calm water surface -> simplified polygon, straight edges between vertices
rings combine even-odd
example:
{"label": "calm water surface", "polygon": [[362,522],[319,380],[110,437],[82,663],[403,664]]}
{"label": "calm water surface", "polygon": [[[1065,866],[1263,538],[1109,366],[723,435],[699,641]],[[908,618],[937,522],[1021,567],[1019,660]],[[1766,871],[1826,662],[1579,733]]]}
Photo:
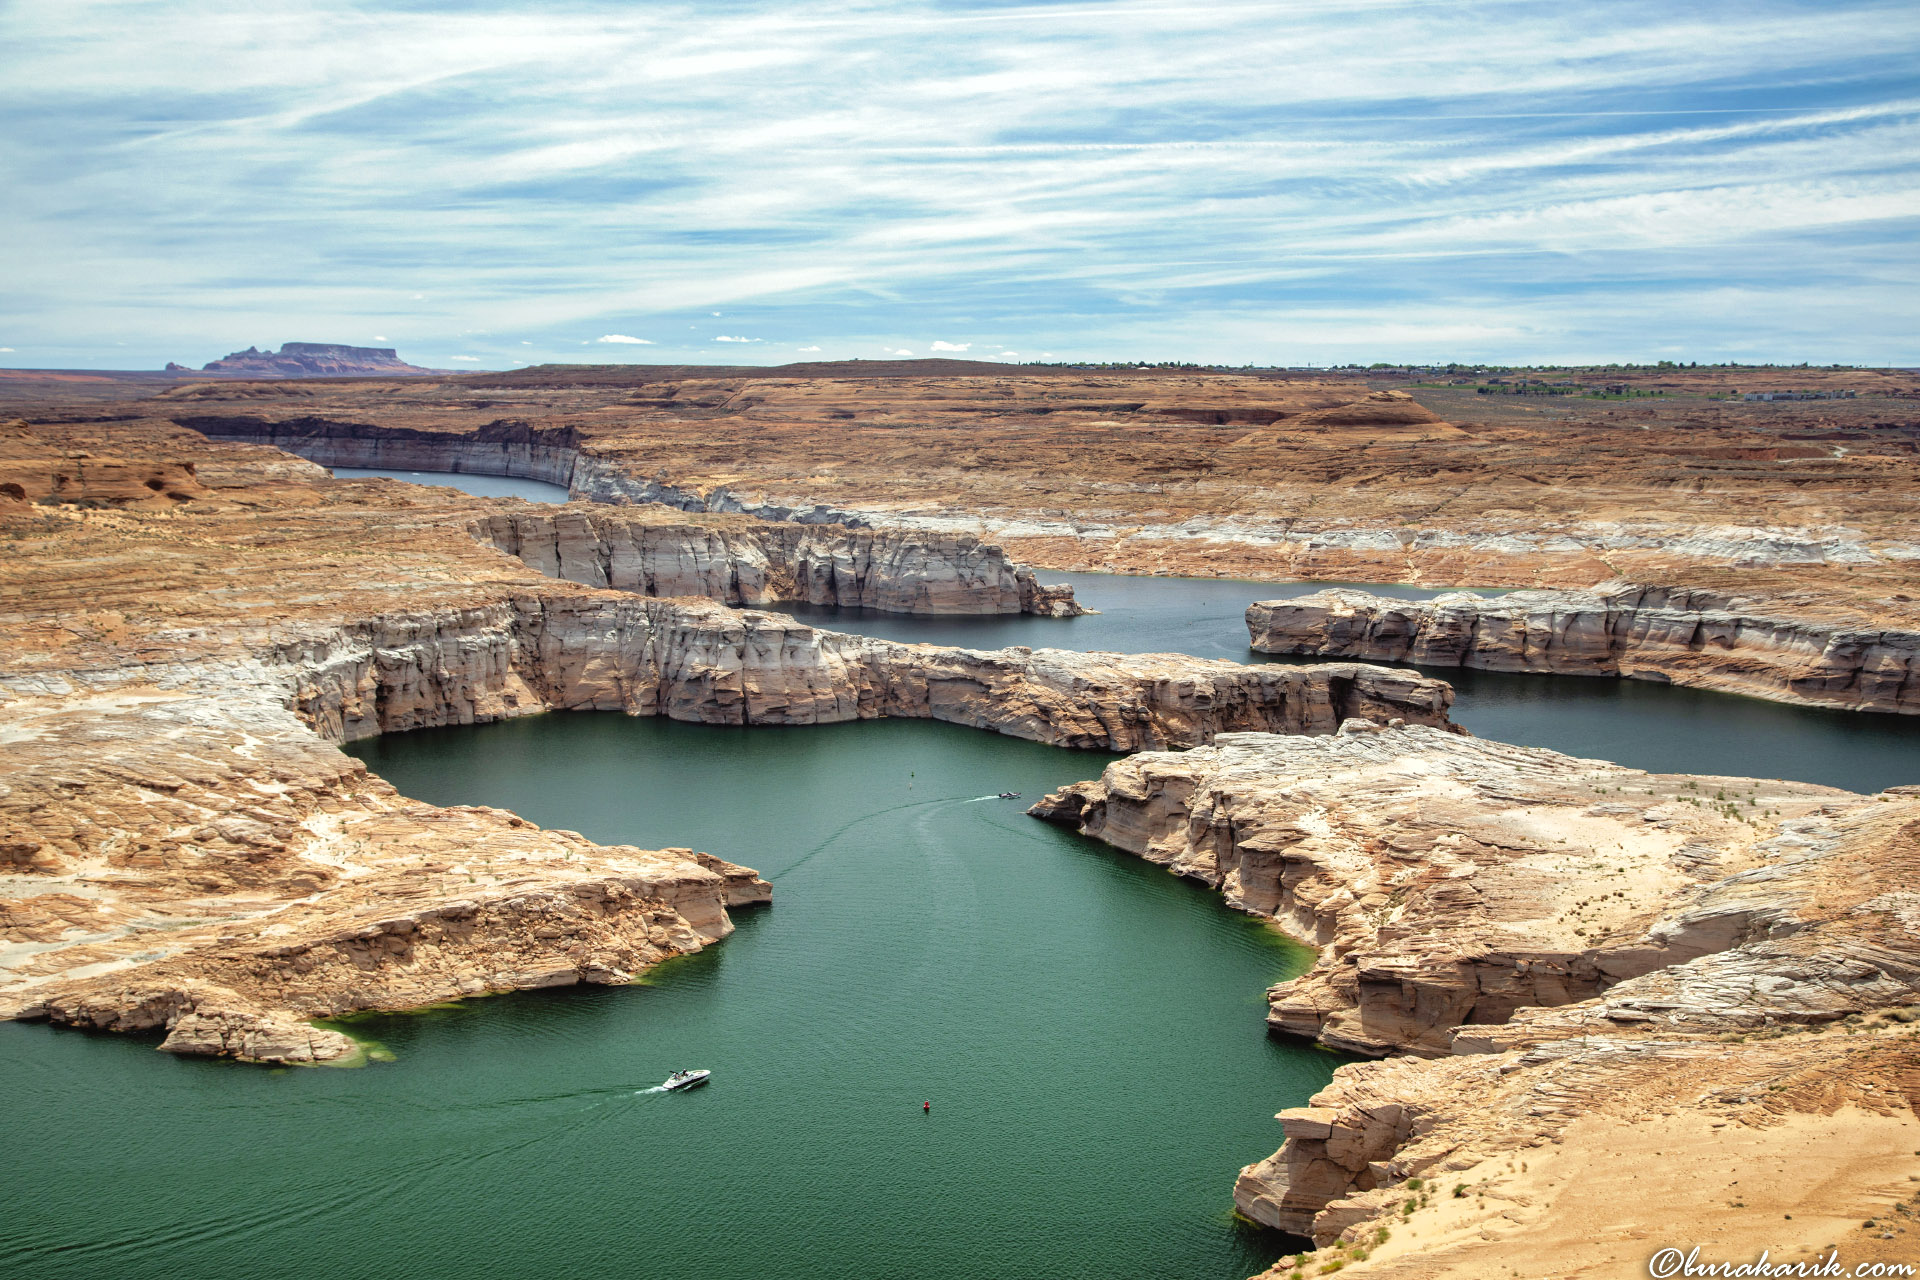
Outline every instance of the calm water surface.
{"label": "calm water surface", "polygon": [[532,502],[565,503],[569,498],[567,486],[529,479],[481,474],[413,471],[385,468],[330,467],[335,478],[346,479],[380,477],[393,478],[419,484],[452,487],[477,496],[490,497],[518,497]]}

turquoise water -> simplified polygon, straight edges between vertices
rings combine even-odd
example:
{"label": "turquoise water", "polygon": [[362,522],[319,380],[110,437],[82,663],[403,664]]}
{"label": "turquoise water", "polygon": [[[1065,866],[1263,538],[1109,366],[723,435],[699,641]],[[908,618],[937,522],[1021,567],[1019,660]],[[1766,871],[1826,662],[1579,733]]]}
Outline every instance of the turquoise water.
{"label": "turquoise water", "polygon": [[399,479],[418,484],[452,487],[477,496],[492,497],[511,496],[542,503],[566,503],[570,491],[563,485],[522,478],[468,473],[411,471],[387,468],[360,468],[335,466],[329,469],[336,479],[383,477]]}
{"label": "turquoise water", "polygon": [[[486,802],[608,842],[696,846],[756,867],[776,883],[773,907],[737,911],[738,933],[705,953],[661,967],[644,986],[528,993],[349,1024],[395,1056],[360,1070],[270,1070],[157,1055],[146,1040],[0,1025],[11,1159],[0,1167],[0,1271],[40,1277],[281,1275],[791,1277],[1243,1277],[1267,1265],[1293,1242],[1230,1219],[1233,1172],[1279,1145],[1272,1113],[1323,1086],[1338,1058],[1263,1035],[1264,987],[1300,968],[1304,952],[1194,884],[1024,815],[1023,805],[1051,786],[1096,774],[1110,756],[1066,752],[945,724],[895,721],[801,729],[726,729],[593,714],[558,714],[487,726],[418,732],[359,744],[354,751],[408,794],[439,803]],[[686,1096],[644,1092],[681,1065],[713,1068],[714,1083]]]}

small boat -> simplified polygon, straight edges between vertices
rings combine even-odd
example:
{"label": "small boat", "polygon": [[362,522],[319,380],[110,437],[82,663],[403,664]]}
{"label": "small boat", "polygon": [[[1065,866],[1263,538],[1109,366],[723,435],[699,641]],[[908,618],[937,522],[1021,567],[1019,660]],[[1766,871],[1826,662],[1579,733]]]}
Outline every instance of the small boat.
{"label": "small boat", "polygon": [[997,794],[999,798],[1020,798],[1020,793],[1013,791],[1004,791]]}
{"label": "small boat", "polygon": [[712,1075],[711,1070],[701,1069],[684,1069],[672,1073],[663,1083],[663,1088],[668,1091],[675,1091],[692,1088],[706,1083]]}

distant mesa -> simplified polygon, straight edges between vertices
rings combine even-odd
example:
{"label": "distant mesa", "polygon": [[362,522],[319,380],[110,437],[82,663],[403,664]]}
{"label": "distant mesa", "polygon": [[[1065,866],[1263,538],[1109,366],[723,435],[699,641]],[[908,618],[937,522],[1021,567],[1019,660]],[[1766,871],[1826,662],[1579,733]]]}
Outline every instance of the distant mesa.
{"label": "distant mesa", "polygon": [[[399,359],[394,348],[375,348],[326,343],[286,342],[277,353],[250,347],[204,365],[200,372],[227,376],[272,377],[414,376],[434,374],[441,371],[411,365]],[[168,363],[167,372],[192,372],[177,363]]]}

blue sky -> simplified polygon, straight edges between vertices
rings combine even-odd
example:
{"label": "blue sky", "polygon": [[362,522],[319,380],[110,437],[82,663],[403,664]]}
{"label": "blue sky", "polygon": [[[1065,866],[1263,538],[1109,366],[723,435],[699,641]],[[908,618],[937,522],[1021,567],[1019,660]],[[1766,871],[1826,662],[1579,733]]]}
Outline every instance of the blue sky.
{"label": "blue sky", "polygon": [[148,368],[291,339],[378,344],[435,367],[494,368],[553,360],[763,363],[894,354],[1252,362],[1713,359],[1920,364],[1920,4],[1635,3],[939,4],[249,4],[0,0],[0,364]]}

